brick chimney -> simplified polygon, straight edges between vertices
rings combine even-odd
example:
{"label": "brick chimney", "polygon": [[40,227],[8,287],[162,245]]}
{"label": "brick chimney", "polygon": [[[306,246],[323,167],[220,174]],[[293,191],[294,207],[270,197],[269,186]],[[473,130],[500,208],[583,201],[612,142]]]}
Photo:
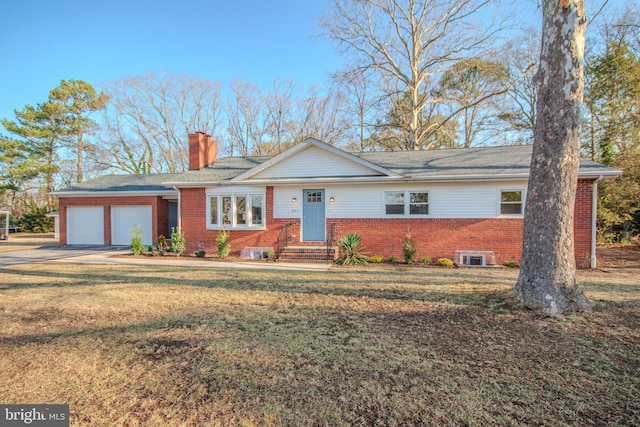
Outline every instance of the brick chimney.
{"label": "brick chimney", "polygon": [[207,134],[198,131],[197,133],[188,135],[189,141],[189,170],[198,170],[209,165],[214,163],[217,157],[217,142]]}

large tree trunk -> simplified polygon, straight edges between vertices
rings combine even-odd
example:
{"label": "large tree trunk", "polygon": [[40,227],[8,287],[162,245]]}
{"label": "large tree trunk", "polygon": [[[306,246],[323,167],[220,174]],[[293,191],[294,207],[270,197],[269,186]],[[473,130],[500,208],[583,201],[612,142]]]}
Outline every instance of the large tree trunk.
{"label": "large tree trunk", "polygon": [[538,88],[537,115],[534,131],[534,142],[524,221],[523,253],[519,278],[514,291],[523,297],[525,303],[528,307],[541,309],[548,315],[555,316],[574,308],[588,306],[590,302],[577,285],[573,237],[573,214],[578,171],[581,128],[581,106],[583,98],[583,54],[586,24],[584,0],[544,0],[542,45],[539,68],[536,77]]}

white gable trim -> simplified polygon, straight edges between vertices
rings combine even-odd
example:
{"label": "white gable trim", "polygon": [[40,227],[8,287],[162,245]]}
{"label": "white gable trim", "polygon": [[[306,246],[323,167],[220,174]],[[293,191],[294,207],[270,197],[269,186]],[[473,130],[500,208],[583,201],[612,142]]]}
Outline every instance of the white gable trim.
{"label": "white gable trim", "polygon": [[259,165],[241,174],[230,180],[232,182],[236,182],[249,180],[256,175],[285,160],[290,158],[312,146],[321,149],[348,160],[354,163],[377,172],[386,177],[395,178],[399,178],[402,176],[376,164],[362,159],[337,148],[312,138],[309,138],[303,142]]}

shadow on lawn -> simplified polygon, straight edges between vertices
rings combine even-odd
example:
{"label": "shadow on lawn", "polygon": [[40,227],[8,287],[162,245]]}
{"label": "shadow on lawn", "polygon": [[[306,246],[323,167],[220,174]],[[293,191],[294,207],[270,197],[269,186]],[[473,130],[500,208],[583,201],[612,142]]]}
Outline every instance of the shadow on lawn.
{"label": "shadow on lawn", "polygon": [[[515,278],[464,270],[437,270],[430,276],[423,270],[398,272],[393,270],[371,271],[333,271],[318,273],[239,270],[207,270],[210,276],[200,279],[189,279],[169,277],[173,274],[193,271],[189,269],[139,267],[134,269],[107,273],[67,273],[44,270],[44,266],[38,272],[7,268],[0,271],[23,276],[40,277],[50,279],[41,283],[16,283],[0,282],[0,291],[49,287],[72,287],[123,284],[137,284],[171,286],[189,286],[244,291],[277,292],[299,294],[374,298],[384,300],[410,300],[424,302],[449,303],[464,306],[489,306],[495,303],[497,292],[508,291],[515,283]],[[610,292],[621,292],[640,295],[640,285],[631,285],[611,282],[604,284],[589,282],[584,288],[591,291]],[[70,283],[51,281],[56,278],[71,280]],[[639,298],[627,301],[631,303],[640,302]],[[351,273],[358,278],[350,279]]]}
{"label": "shadow on lawn", "polygon": [[[478,283],[473,285],[473,290],[462,291],[455,289],[455,285],[465,280],[454,276],[432,280],[420,273],[403,273],[401,283],[397,273],[389,272],[358,272],[358,280],[348,280],[349,272],[305,273],[290,273],[256,271],[252,272],[233,270],[226,271],[220,270],[211,271],[211,278],[189,279],[167,277],[172,273],[176,273],[176,269],[163,270],[138,268],[130,271],[104,274],[96,273],[65,273],[45,270],[29,271],[14,269],[4,269],[0,271],[25,276],[47,278],[41,283],[0,283],[0,290],[33,289],[51,287],[65,287],[98,286],[118,284],[137,284],[167,286],[191,286],[203,288],[214,288],[239,291],[282,292],[282,293],[373,298],[385,300],[407,300],[425,302],[448,303],[465,306],[485,306],[495,300],[496,287],[512,285],[509,279],[502,280],[491,279],[490,283]],[[51,280],[57,278],[69,280],[72,282]],[[491,286],[491,289],[481,290],[482,286]],[[434,290],[435,286],[443,289]]]}

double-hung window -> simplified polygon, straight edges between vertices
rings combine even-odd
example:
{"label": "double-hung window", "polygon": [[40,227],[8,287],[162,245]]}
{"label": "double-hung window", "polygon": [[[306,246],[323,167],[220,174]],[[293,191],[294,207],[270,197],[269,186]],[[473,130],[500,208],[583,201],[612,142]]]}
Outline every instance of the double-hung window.
{"label": "double-hung window", "polygon": [[397,191],[394,192],[385,192],[385,214],[391,216],[395,215],[402,216],[408,216],[429,215],[429,192]]}
{"label": "double-hung window", "polygon": [[523,215],[523,190],[501,190],[500,195],[500,215]]}
{"label": "double-hung window", "polygon": [[265,194],[225,194],[221,195],[208,195],[208,228],[225,228],[229,229],[242,228],[260,228],[264,226],[265,199]]}

